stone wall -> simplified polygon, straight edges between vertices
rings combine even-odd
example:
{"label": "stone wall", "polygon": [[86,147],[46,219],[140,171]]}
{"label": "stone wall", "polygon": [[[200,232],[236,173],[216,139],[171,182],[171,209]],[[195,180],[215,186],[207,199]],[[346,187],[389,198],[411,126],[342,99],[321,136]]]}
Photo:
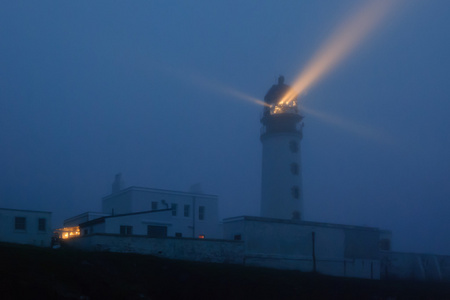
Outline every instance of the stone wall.
{"label": "stone wall", "polygon": [[244,260],[244,244],[240,241],[230,241],[210,239],[170,238],[151,238],[144,236],[126,236],[107,234],[94,234],[86,236],[74,238],[66,241],[68,245],[79,249],[90,251],[106,251],[128,253],[135,253],[146,254],[175,259],[196,261],[209,262],[239,264],[243,264]]}

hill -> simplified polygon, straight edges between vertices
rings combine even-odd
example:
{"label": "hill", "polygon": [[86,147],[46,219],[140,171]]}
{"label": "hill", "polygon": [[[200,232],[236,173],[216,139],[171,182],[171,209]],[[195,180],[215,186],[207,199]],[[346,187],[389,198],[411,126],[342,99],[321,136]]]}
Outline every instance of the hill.
{"label": "hill", "polygon": [[450,287],[444,283],[432,283],[397,281],[381,281],[332,277],[295,271],[288,271],[230,265],[202,263],[170,260],[146,255],[99,252],[85,252],[64,248],[59,249],[39,248],[30,246],[0,243],[0,288],[0,299],[259,299],[428,299],[450,299]]}

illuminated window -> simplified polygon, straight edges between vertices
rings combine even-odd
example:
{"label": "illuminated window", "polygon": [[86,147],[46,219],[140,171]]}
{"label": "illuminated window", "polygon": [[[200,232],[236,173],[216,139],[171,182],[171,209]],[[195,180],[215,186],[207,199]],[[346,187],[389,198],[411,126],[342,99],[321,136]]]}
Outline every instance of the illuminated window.
{"label": "illuminated window", "polygon": [[132,226],[122,225],[120,227],[120,234],[123,235],[132,235],[133,228]]}
{"label": "illuminated window", "polygon": [[190,205],[184,205],[184,217],[189,217],[190,213]]}
{"label": "illuminated window", "polygon": [[292,140],[291,142],[290,140],[289,147],[291,151],[291,152],[296,153],[297,153],[299,148],[298,145],[297,141]]}
{"label": "illuminated window", "polygon": [[200,239],[204,239],[205,237],[206,236],[202,234],[197,237]]}
{"label": "illuminated window", "polygon": [[299,198],[299,194],[300,194],[299,192],[299,188],[297,186],[293,186],[295,187],[292,187],[292,194],[293,198],[297,199]]}
{"label": "illuminated window", "polygon": [[204,220],[205,216],[205,206],[199,206],[198,216],[199,220]]}
{"label": "illuminated window", "polygon": [[26,230],[26,218],[24,217],[15,217],[15,229],[18,230]]}
{"label": "illuminated window", "polygon": [[158,208],[158,202],[154,201],[151,203],[151,209],[153,210],[157,210]]}
{"label": "illuminated window", "polygon": [[46,231],[46,219],[44,218],[39,218],[38,221],[38,230],[41,231]]}
{"label": "illuminated window", "polygon": [[292,163],[291,166],[291,173],[295,175],[298,175],[299,173],[299,167],[297,163]]}
{"label": "illuminated window", "polygon": [[172,212],[172,216],[176,216],[177,214],[177,204],[173,203],[171,205]]}

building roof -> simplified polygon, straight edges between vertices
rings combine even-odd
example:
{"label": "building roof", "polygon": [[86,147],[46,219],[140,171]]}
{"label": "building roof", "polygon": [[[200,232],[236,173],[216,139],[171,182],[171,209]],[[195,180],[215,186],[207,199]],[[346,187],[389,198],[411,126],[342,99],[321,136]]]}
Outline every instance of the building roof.
{"label": "building roof", "polygon": [[217,195],[198,193],[187,192],[168,190],[151,188],[132,186],[127,188],[123,189],[116,193],[113,193],[103,197],[103,199],[114,197],[118,195],[132,191],[154,192],[161,193],[176,195],[189,196],[193,196],[211,198],[218,198],[218,196]]}
{"label": "building roof", "polygon": [[223,221],[225,223],[229,222],[242,221],[244,220],[247,221],[265,222],[270,223],[281,223],[297,225],[301,225],[321,227],[326,227],[330,228],[331,227],[345,229],[364,230],[373,231],[377,231],[390,232],[385,230],[381,230],[375,227],[359,226],[351,225],[337,224],[317,222],[305,221],[282,219],[262,217],[248,216],[240,216],[236,217],[225,218]]}
{"label": "building roof", "polygon": [[50,214],[53,212],[45,211],[29,210],[17,209],[1,208],[0,209],[0,210],[15,211],[29,212],[40,213],[46,213]]}

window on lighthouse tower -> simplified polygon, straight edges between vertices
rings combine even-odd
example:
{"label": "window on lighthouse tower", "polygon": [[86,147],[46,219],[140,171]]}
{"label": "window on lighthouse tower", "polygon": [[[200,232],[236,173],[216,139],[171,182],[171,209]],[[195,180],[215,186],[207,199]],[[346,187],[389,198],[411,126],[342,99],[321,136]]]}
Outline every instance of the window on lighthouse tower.
{"label": "window on lighthouse tower", "polygon": [[292,189],[292,195],[294,199],[298,199],[299,197],[299,190],[298,186],[293,186]]}
{"label": "window on lighthouse tower", "polygon": [[290,140],[289,147],[291,151],[291,152],[296,153],[297,153],[299,148],[298,145],[297,141],[292,140],[291,142]]}
{"label": "window on lighthouse tower", "polygon": [[298,175],[299,173],[299,167],[297,163],[291,163],[291,173],[295,175]]}

